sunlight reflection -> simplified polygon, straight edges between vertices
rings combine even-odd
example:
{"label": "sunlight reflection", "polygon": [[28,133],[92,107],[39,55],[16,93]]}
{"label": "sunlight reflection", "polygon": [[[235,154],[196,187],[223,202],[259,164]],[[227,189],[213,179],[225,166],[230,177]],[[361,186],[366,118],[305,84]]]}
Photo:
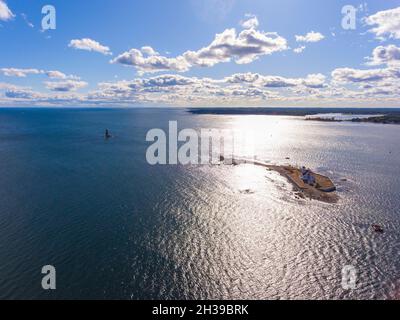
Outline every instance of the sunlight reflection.
{"label": "sunlight reflection", "polygon": [[[232,117],[228,125],[235,133],[235,155],[245,157],[258,158],[262,155],[270,154],[274,150],[280,146],[286,140],[293,137],[293,124],[284,117],[279,116],[245,116],[238,116]],[[268,159],[259,159],[262,160],[270,160]]]}

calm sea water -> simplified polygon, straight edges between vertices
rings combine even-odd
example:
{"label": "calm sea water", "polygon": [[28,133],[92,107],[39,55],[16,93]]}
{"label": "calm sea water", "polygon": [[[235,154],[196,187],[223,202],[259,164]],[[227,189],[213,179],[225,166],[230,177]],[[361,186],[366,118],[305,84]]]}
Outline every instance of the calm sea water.
{"label": "calm sea water", "polygon": [[[182,110],[150,109],[113,110],[61,109],[0,109],[0,298],[38,298],[187,299],[341,299],[400,298],[400,150],[399,146],[400,126],[356,123],[326,123],[307,121],[297,117],[192,115]],[[257,129],[261,132],[254,141],[258,158],[275,163],[303,164],[331,176],[338,186],[339,203],[333,204],[297,199],[291,185],[280,175],[252,165],[226,166],[149,166],[145,158],[147,131],[152,128],[168,128],[168,120],[177,120],[180,128],[212,128]],[[41,267],[50,264],[57,269],[57,290],[49,292],[41,289]],[[353,265],[357,271],[357,289],[349,290],[342,289],[342,267]],[[385,234],[375,234],[370,227],[374,222],[385,227]],[[109,128],[115,137],[106,142],[103,137],[104,128]]]}

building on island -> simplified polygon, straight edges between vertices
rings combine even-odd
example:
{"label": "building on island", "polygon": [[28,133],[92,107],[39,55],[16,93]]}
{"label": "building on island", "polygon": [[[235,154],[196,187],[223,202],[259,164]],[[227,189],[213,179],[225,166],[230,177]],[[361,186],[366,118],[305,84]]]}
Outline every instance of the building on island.
{"label": "building on island", "polygon": [[301,169],[301,180],[305,183],[309,185],[314,185],[316,181],[315,182],[315,178],[310,169],[307,169],[303,166]]}

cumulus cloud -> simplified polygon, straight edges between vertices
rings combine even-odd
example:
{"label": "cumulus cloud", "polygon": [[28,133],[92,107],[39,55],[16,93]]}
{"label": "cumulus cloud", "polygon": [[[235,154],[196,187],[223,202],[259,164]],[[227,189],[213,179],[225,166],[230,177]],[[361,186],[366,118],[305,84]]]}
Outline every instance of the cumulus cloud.
{"label": "cumulus cloud", "polygon": [[302,85],[303,85],[309,88],[322,88],[327,87],[325,75],[319,73],[317,74],[310,74],[305,78],[301,80]]}
{"label": "cumulus cloud", "polygon": [[130,101],[171,105],[246,105],[264,105],[268,102],[296,105],[297,102],[306,101],[320,101],[322,96],[330,97],[329,87],[323,74],[311,74],[301,78],[287,78],[279,76],[264,75],[257,73],[239,73],[220,79],[186,77],[179,75],[167,75],[155,76],[150,78],[104,83],[99,84],[98,89],[89,93],[90,101],[100,103],[121,102],[126,103]]}
{"label": "cumulus cloud", "polygon": [[358,69],[346,68],[337,68],[332,73],[332,78],[334,82],[341,83],[357,83],[374,82],[378,82],[384,80],[396,80],[400,78],[400,69],[394,68],[372,69],[362,70]]}
{"label": "cumulus cloud", "polygon": [[63,80],[67,79],[76,80],[80,80],[80,77],[73,75],[67,75],[62,72],[55,70],[51,71],[46,71],[44,72],[49,78],[54,79],[58,79]]}
{"label": "cumulus cloud", "polygon": [[266,99],[273,96],[278,96],[276,95],[271,94],[271,92],[262,90],[257,88],[248,88],[246,89],[235,89],[230,92],[231,95],[235,97],[253,98],[257,98]]}
{"label": "cumulus cloud", "polygon": [[396,8],[378,12],[372,15],[365,18],[364,20],[366,24],[370,26],[375,26],[368,32],[375,33],[376,37],[382,40],[387,38],[387,37],[396,39],[400,39],[400,7]]}
{"label": "cumulus cloud", "polygon": [[[41,93],[33,91],[29,88],[20,87],[5,83],[0,83],[0,104],[10,105],[11,103],[49,105],[130,105],[134,104],[157,105],[195,105],[199,106],[212,105],[252,105],[257,106],[268,104],[281,105],[317,105],[321,104],[331,105],[351,102],[353,106],[358,101],[364,105],[373,101],[382,105],[386,103],[398,103],[400,94],[399,86],[400,70],[395,68],[388,68],[364,70],[345,68],[333,70],[332,75],[333,81],[327,82],[325,75],[319,73],[307,75],[303,77],[287,77],[256,73],[237,73],[224,78],[214,79],[203,77],[184,76],[179,74],[166,74],[143,78],[99,83],[94,90],[84,93],[78,93],[77,90],[87,86],[86,82],[60,78],[60,81],[49,81],[44,83],[49,92]],[[349,84],[359,88],[351,90]]]}
{"label": "cumulus cloud", "polygon": [[311,31],[305,35],[296,35],[295,37],[297,42],[304,42],[309,43],[314,42],[318,42],[324,39],[325,37],[324,35],[318,32]]}
{"label": "cumulus cloud", "polygon": [[71,80],[67,80],[65,81],[49,82],[45,82],[46,88],[52,91],[63,92],[75,91],[82,88],[86,87],[89,83],[82,81]]}
{"label": "cumulus cloud", "polygon": [[250,73],[240,73],[234,74],[230,76],[225,78],[224,81],[228,83],[254,83],[259,82],[259,81],[262,77],[260,74],[256,73],[252,73],[248,72]]}
{"label": "cumulus cloud", "polygon": [[[31,90],[31,88],[15,86],[6,84],[3,86],[0,82],[0,105],[19,105],[34,106],[32,105],[48,106],[63,105],[61,106],[72,105],[79,105],[87,101],[87,96],[76,93],[60,92],[43,93]],[[4,90],[4,94],[2,96],[1,92],[2,88]]]}
{"label": "cumulus cloud", "polygon": [[44,72],[41,70],[36,69],[32,68],[23,69],[19,68],[2,68],[0,70],[3,74],[4,75],[10,77],[21,77],[19,78],[25,77],[30,74],[40,74]]}
{"label": "cumulus cloud", "polygon": [[30,90],[12,89],[5,91],[5,95],[7,98],[16,99],[27,99],[31,100],[33,99],[37,99],[40,95]]}
{"label": "cumulus cloud", "polygon": [[287,40],[276,33],[257,31],[255,28],[258,23],[251,19],[246,21],[247,28],[238,33],[234,28],[225,30],[221,33],[216,35],[213,41],[207,46],[195,51],[186,51],[182,55],[172,58],[162,56],[150,47],[143,47],[140,49],[132,49],[121,54],[110,62],[136,67],[141,73],[150,72],[170,71],[183,72],[187,71],[193,67],[210,67],[220,63],[234,61],[238,64],[245,64],[250,63],[262,56],[270,54],[288,49]]}
{"label": "cumulus cloud", "polygon": [[141,52],[146,55],[151,56],[155,56],[159,55],[159,53],[155,51],[152,47],[148,46],[144,46],[141,48]]}
{"label": "cumulus cloud", "polygon": [[180,104],[211,103],[220,104],[233,103],[237,104],[244,103],[255,103],[271,99],[278,99],[282,92],[288,92],[289,88],[297,97],[299,91],[304,91],[308,96],[310,92],[304,90],[318,89],[322,89],[326,87],[324,75],[318,74],[313,74],[303,78],[287,78],[276,76],[263,75],[256,73],[243,73],[234,75],[221,79],[217,79],[190,77],[186,77],[178,75],[165,75],[157,76],[145,79],[137,79],[130,81],[122,81],[111,83],[102,83],[98,85],[100,89],[90,94],[92,100],[99,99],[114,99],[117,97],[125,101],[130,98],[137,100],[140,96],[148,101],[156,101],[168,104]]}
{"label": "cumulus cloud", "polygon": [[112,55],[112,52],[111,52],[109,47],[102,45],[98,42],[94,40],[88,38],[84,38],[82,39],[77,39],[71,40],[68,46],[72,48],[81,50],[92,51],[100,53],[104,55]]}
{"label": "cumulus cloud", "polygon": [[44,74],[48,76],[49,78],[54,79],[66,79],[79,80],[80,78],[76,76],[72,75],[67,75],[60,71],[55,70],[49,71],[42,70],[33,68],[2,68],[0,71],[1,72],[6,76],[11,77],[15,77],[24,78],[31,74],[35,75],[40,74]]}
{"label": "cumulus cloud", "polygon": [[264,87],[273,88],[278,88],[293,87],[297,85],[299,83],[294,79],[286,78],[279,76],[266,76],[262,78],[262,82]]}
{"label": "cumulus cloud", "polygon": [[372,53],[372,57],[367,57],[368,63],[367,61],[367,65],[380,65],[385,64],[390,66],[399,65],[400,63],[400,48],[394,45],[390,45],[386,46],[379,46],[374,49]]}
{"label": "cumulus cloud", "polygon": [[65,74],[59,71],[47,71],[46,73],[49,78],[56,79],[65,79],[68,77]]}
{"label": "cumulus cloud", "polygon": [[15,16],[4,1],[2,0],[0,0],[0,20],[3,21],[7,21],[13,19]]}
{"label": "cumulus cloud", "polygon": [[148,79],[143,79],[139,82],[145,87],[161,87],[176,86],[180,86],[194,84],[197,80],[197,78],[184,77],[179,75],[160,75],[162,76],[155,77]]}
{"label": "cumulus cloud", "polygon": [[269,55],[276,52],[288,49],[287,40],[275,33],[267,33],[258,31],[254,29],[248,29],[241,31],[238,35],[235,29],[228,29],[220,34],[217,34],[213,42],[208,46],[196,51],[186,51],[183,55],[188,62],[194,66],[209,67],[222,62],[228,62],[232,60],[239,64],[245,64],[250,63],[255,60],[264,55]]}
{"label": "cumulus cloud", "polygon": [[160,55],[154,50],[150,47],[144,47],[140,50],[136,49],[132,49],[128,51],[121,54],[111,61],[111,63],[118,63],[124,65],[136,67],[139,71],[143,73],[148,72],[173,71],[182,72],[189,70],[190,66],[186,60],[182,57],[172,58],[168,58]]}
{"label": "cumulus cloud", "polygon": [[246,20],[242,20],[240,23],[241,26],[245,29],[250,29],[254,28],[254,29],[258,27],[259,26],[259,22],[257,16],[250,14],[246,14]]}
{"label": "cumulus cloud", "polygon": [[[2,90],[3,92],[4,90],[4,97],[8,99],[10,99],[14,101],[19,101],[24,100],[31,101],[39,98],[43,96],[41,93],[35,92],[30,88],[28,87],[19,86],[7,83],[0,83],[0,94]],[[0,95],[0,105],[1,103],[1,93]]]}
{"label": "cumulus cloud", "polygon": [[304,78],[286,78],[281,76],[261,75],[257,73],[239,73],[225,78],[224,81],[228,83],[244,83],[251,84],[255,86],[265,87],[270,88],[279,88],[298,87],[302,86],[312,88],[322,88],[327,85],[325,83],[326,77],[321,74],[311,74]]}
{"label": "cumulus cloud", "polygon": [[14,89],[18,87],[12,84],[1,82],[0,83],[0,90],[3,90]]}
{"label": "cumulus cloud", "polygon": [[90,93],[90,99],[99,101],[112,100],[117,97],[124,101],[135,100],[148,101],[166,104],[180,104],[213,103],[213,102],[222,104],[230,102],[246,100],[246,104],[252,101],[263,100],[278,95],[262,87],[242,86],[228,80],[228,78],[217,80],[208,78],[186,77],[178,75],[162,75],[144,79],[137,79],[130,81],[122,81],[99,84],[99,90]]}

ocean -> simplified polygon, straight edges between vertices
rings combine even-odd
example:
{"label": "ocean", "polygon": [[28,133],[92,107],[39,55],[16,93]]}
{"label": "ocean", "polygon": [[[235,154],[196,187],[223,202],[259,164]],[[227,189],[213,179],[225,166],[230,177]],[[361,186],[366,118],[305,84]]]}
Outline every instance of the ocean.
{"label": "ocean", "polygon": [[[400,126],[364,123],[304,121],[304,117],[249,115],[197,115],[178,108],[99,109],[3,108],[0,112],[0,299],[383,299],[400,298],[400,150],[399,146]],[[145,135],[152,128],[168,129],[168,121],[177,121],[179,128],[205,128],[255,130],[254,149],[258,159],[275,164],[303,165],[332,178],[338,188],[339,203],[331,204],[297,197],[292,185],[277,173],[251,165],[148,165],[145,153],[150,144]],[[41,268],[49,264],[56,268],[57,290],[43,290]],[[343,269],[349,265],[355,270],[356,287],[343,288]],[[371,224],[382,225],[385,232],[381,234],[372,231]],[[107,128],[114,137],[105,141],[103,131]]]}

